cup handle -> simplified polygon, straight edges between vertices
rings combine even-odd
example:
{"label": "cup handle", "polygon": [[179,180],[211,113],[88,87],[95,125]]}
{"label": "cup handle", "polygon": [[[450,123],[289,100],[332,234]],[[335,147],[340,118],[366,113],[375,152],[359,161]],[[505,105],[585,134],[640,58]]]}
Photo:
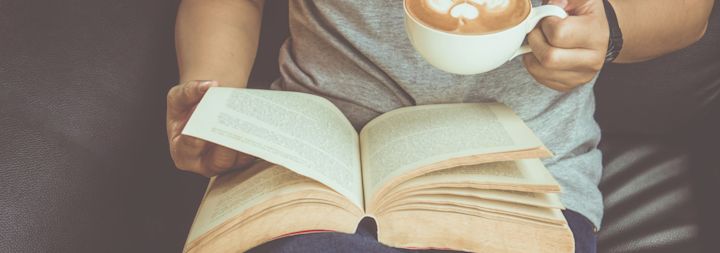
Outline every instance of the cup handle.
{"label": "cup handle", "polygon": [[[531,16],[525,23],[526,27],[526,34],[532,31],[540,21],[541,19],[549,16],[553,16],[558,17],[562,19],[566,18],[568,15],[563,8],[555,5],[541,5],[543,6],[534,7],[532,11]],[[520,55],[532,52],[532,50],[529,45],[525,44],[520,47],[510,59],[512,59]]]}

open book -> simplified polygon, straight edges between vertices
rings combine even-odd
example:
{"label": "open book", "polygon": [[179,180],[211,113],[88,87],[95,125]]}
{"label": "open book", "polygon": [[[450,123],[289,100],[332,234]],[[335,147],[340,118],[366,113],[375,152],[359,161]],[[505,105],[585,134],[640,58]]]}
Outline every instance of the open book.
{"label": "open book", "polygon": [[390,246],[409,248],[436,248],[483,252],[574,252],[573,236],[561,211],[563,207],[557,195],[560,187],[539,159],[552,155],[526,125],[506,106],[496,103],[475,103],[415,106],[398,109],[381,115],[370,122],[358,133],[341,111],[326,99],[314,95],[291,92],[226,88],[210,88],[183,129],[183,134],[196,137],[261,158],[249,168],[212,178],[191,229],[185,248],[185,252],[212,252],[243,251],[280,237],[304,233],[330,231],[353,233],[362,218],[370,216],[377,222],[379,242]]}

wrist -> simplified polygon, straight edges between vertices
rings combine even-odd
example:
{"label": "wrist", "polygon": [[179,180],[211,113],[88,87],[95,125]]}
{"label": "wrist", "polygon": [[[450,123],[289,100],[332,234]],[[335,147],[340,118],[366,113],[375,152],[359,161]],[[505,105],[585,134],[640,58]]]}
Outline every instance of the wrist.
{"label": "wrist", "polygon": [[608,47],[605,60],[606,63],[612,62],[618,57],[623,46],[623,37],[617,17],[614,9],[611,3],[607,0],[603,0],[604,7],[609,29]]}

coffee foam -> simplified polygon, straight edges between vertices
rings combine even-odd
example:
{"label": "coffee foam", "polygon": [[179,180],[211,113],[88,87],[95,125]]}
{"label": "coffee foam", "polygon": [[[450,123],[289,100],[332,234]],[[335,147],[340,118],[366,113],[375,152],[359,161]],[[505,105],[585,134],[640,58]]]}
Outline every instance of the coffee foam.
{"label": "coffee foam", "polygon": [[435,11],[439,13],[446,13],[456,4],[452,2],[454,1],[452,0],[426,0],[426,3],[428,7]]}
{"label": "coffee foam", "polygon": [[529,14],[530,4],[528,0],[405,0],[405,3],[411,15],[416,19],[427,25],[436,29],[454,33],[465,34],[479,34],[492,32],[502,30],[518,24]]}
{"label": "coffee foam", "polygon": [[507,8],[510,2],[510,0],[471,0],[471,2],[473,2],[479,5],[484,5],[487,9],[492,11],[495,10],[501,10]]}
{"label": "coffee foam", "polygon": [[470,4],[466,3],[461,3],[461,4],[453,6],[450,11],[451,16],[455,18],[461,18],[467,20],[473,20],[479,17],[479,10],[474,6]]}

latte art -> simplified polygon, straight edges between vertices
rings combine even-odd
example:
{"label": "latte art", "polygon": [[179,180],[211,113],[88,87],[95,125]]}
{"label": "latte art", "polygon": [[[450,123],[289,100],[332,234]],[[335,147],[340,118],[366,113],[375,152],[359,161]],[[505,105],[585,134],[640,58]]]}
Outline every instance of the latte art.
{"label": "latte art", "polygon": [[470,1],[478,4],[485,5],[489,10],[502,9],[507,7],[510,1],[511,0],[472,0]]}
{"label": "latte art", "polygon": [[530,7],[530,1],[526,0],[404,0],[408,10],[413,17],[426,25],[436,29],[452,33],[467,34],[480,34],[498,31],[517,25],[529,14]]}
{"label": "latte art", "polygon": [[479,12],[477,8],[467,3],[461,3],[461,4],[454,6],[450,11],[451,16],[455,18],[459,18],[461,20],[459,21],[466,20],[472,20],[478,17],[479,16]]}

